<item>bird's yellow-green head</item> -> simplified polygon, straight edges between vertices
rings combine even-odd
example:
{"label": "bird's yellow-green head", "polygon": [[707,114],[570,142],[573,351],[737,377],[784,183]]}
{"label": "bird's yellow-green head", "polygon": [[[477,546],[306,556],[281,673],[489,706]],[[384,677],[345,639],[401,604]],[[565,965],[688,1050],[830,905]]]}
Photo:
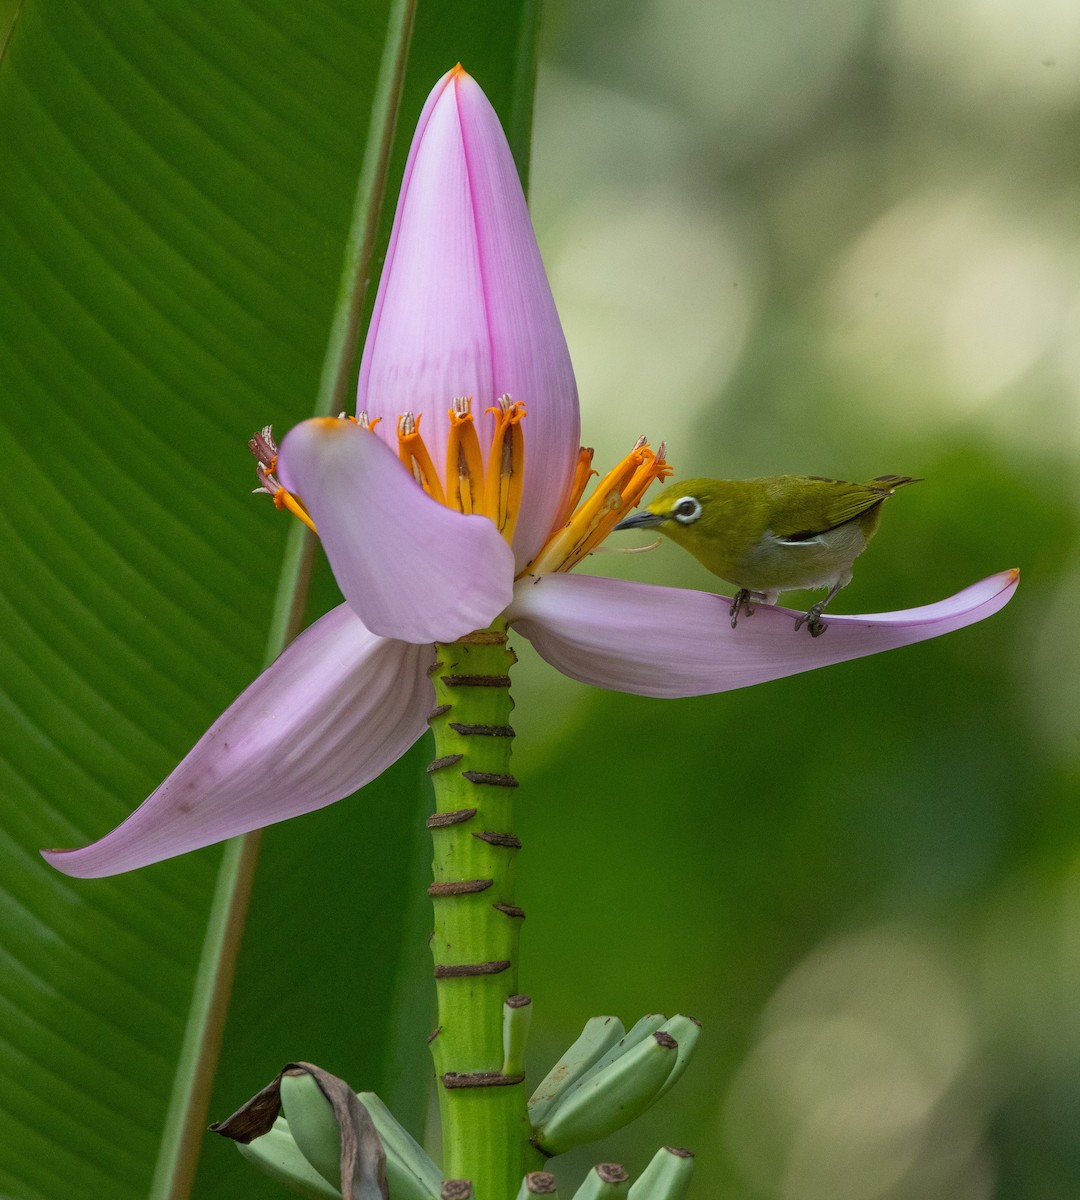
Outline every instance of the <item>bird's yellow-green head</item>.
{"label": "bird's yellow-green head", "polygon": [[737,566],[755,543],[770,525],[765,489],[748,486],[758,481],[730,481],[701,478],[693,478],[670,485],[657,494],[643,510],[620,523],[615,529],[641,528],[655,529],[690,552],[715,574],[738,583]]}

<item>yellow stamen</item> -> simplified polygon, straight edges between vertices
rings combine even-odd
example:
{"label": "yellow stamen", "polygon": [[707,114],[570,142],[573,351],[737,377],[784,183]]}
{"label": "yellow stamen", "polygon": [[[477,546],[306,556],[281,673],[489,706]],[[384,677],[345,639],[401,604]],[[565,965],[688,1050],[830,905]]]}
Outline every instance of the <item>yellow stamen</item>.
{"label": "yellow stamen", "polygon": [[300,500],[291,493],[280,487],[272,496],[275,506],[279,509],[286,509],[308,526],[312,532],[317,534],[317,528]]}
{"label": "yellow stamen", "polygon": [[524,440],[520,424],[525,414],[525,404],[512,401],[509,395],[499,397],[498,406],[485,410],[496,416],[496,426],[488,459],[484,493],[484,513],[492,519],[507,542],[512,540],[521,504],[524,478]]}
{"label": "yellow stamen", "polygon": [[[523,574],[537,575],[570,570],[595,548],[632,507],[638,503],[648,486],[655,480],[663,480],[673,472],[665,460],[663,443],[656,454],[649,448],[645,439],[641,437],[626,457],[598,483],[591,496],[575,510],[562,527],[552,534],[538,556],[530,563]],[[586,459],[582,456],[579,460],[579,477]]]}
{"label": "yellow stamen", "polygon": [[451,421],[447,445],[446,476],[449,507],[456,508],[464,514],[470,514],[482,510],[484,483],[483,460],[471,410],[471,397],[456,397],[448,414]]}
{"label": "yellow stamen", "polygon": [[440,503],[446,503],[444,490],[420,433],[419,427],[422,414],[416,415],[406,411],[399,420],[398,429],[399,458],[428,494]]}
{"label": "yellow stamen", "polygon": [[592,466],[593,457],[595,452],[593,448],[580,447],[574,478],[569,498],[564,508],[562,516],[551,531],[552,536],[561,529],[580,502],[590,479],[599,474]]}

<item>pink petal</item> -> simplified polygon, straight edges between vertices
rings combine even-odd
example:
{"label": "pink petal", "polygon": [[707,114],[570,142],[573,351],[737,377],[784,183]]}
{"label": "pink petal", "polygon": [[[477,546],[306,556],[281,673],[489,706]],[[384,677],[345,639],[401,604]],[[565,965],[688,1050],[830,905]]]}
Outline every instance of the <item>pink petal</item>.
{"label": "pink petal", "polygon": [[99,841],[80,849],[43,851],[45,859],[62,872],[76,877],[99,877],[127,871],[323,807],[353,793],[398,759],[422,735],[435,694],[427,674],[432,658],[431,648],[384,640],[367,631],[346,604],[322,617],[291,644],[219,718],[173,772],[129,818]]}
{"label": "pink petal", "polygon": [[288,433],[279,453],[279,475],[286,488],[300,495],[314,520],[341,591],[366,627],[379,635],[415,643],[451,641],[473,630],[486,628],[512,598],[513,554],[493,523],[485,517],[462,515],[429,498],[384,443],[352,422],[313,418]]}
{"label": "pink petal", "polygon": [[[577,393],[571,363],[510,150],[493,109],[476,82],[459,67],[446,74],[433,90],[420,117],[403,180],[396,217],[360,369],[357,408],[385,419],[378,433],[389,441],[402,411],[422,412],[424,437],[441,472],[449,425],[447,411],[454,396],[472,396],[477,415],[505,393],[526,404],[524,500],[513,543],[519,567],[532,558],[557,520],[573,474],[580,438]],[[492,417],[477,420],[485,453],[491,437]]]}
{"label": "pink petal", "polygon": [[950,598],[924,607],[889,613],[854,616],[826,615],[828,629],[817,639],[793,628],[794,611],[759,605],[750,618],[741,617],[736,630],[730,627],[728,598],[705,593],[588,576],[551,575],[518,583],[508,618],[547,661],[568,676],[598,686],[654,697],[679,697],[731,690],[932,638],[986,618],[1004,606],[1015,591],[1019,572],[1005,571],[972,586]]}

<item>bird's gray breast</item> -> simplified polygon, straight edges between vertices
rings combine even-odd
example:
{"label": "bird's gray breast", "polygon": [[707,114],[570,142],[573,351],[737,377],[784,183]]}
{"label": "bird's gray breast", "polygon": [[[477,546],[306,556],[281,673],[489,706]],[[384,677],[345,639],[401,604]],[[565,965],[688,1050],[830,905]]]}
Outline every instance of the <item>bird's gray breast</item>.
{"label": "bird's gray breast", "polygon": [[757,577],[763,580],[762,586],[783,589],[828,587],[841,580],[848,581],[852,563],[865,547],[866,540],[857,522],[848,522],[843,525],[808,536],[788,538],[768,530],[751,553]]}

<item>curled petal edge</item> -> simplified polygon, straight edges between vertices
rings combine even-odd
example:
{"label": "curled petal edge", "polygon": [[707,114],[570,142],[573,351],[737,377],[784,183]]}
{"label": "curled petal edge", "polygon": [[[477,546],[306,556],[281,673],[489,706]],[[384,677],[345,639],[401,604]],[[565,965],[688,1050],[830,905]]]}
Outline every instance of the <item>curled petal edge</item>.
{"label": "curled petal edge", "polygon": [[366,629],[347,605],[340,605],[307,629],[241,694],[165,780],[135,812],[102,839],[79,849],[42,851],[44,858],[61,873],[90,879],[132,870],[329,805],[368,783],[402,755],[424,732],[434,693],[427,673],[432,657],[430,648],[382,639]]}
{"label": "curled petal edge", "polygon": [[416,644],[451,641],[490,624],[512,599],[513,553],[490,519],[455,512],[428,496],[380,439],[350,421],[318,418],[302,422],[284,438],[279,457],[279,477],[289,490],[300,495],[315,523],[340,589],[364,625],[375,634]]}
{"label": "curled petal edge", "polygon": [[714,594],[611,579],[561,574],[519,580],[507,618],[547,662],[571,678],[593,685],[650,697],[673,698],[727,691],[926,640],[980,621],[998,611],[1012,598],[1020,573],[1011,569],[985,579],[944,600],[923,607],[886,613],[846,616],[827,614],[827,631],[817,639],[793,628],[796,611],[760,604],[732,630],[729,617],[730,598]]}

